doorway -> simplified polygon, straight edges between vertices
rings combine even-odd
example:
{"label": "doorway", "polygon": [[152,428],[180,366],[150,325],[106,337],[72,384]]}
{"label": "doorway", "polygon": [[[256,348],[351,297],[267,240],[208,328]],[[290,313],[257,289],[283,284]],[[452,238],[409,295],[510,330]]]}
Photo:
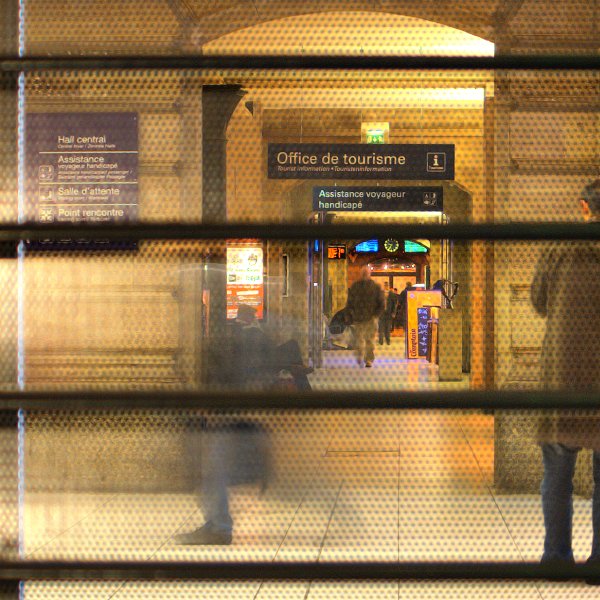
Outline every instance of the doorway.
{"label": "doorway", "polygon": [[[324,347],[329,347],[327,325],[334,314],[345,306],[348,290],[358,278],[362,267],[369,266],[372,278],[383,287],[386,281],[390,289],[397,288],[399,294],[405,288],[407,282],[428,289],[432,282],[443,277],[451,267],[451,252],[442,252],[443,243],[437,240],[366,239],[362,240],[340,240],[312,243],[309,248],[309,354],[314,366],[321,366]],[[441,212],[416,214],[407,212],[383,212],[366,215],[370,222],[388,224],[392,221],[399,225],[421,222],[440,223],[443,216]],[[313,218],[320,222],[343,223],[364,222],[365,213],[315,213]],[[329,252],[329,248],[344,249],[344,257],[340,258],[339,251]]]}

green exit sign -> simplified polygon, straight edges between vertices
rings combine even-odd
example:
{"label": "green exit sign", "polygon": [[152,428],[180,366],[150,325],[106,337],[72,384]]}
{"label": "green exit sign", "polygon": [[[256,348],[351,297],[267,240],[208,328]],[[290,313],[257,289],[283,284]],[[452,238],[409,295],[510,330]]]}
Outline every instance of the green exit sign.
{"label": "green exit sign", "polygon": [[366,140],[368,144],[384,144],[384,129],[371,129],[367,131],[366,136]]}

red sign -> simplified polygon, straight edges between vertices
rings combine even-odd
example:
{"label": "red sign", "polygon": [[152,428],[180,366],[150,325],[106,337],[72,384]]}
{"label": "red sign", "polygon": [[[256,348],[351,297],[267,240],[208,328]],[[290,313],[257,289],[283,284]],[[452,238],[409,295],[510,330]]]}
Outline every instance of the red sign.
{"label": "red sign", "polygon": [[239,304],[245,304],[251,306],[256,309],[256,316],[259,320],[263,318],[264,299],[263,285],[239,285],[237,286],[227,286],[227,319],[235,319],[237,316],[237,312]]}

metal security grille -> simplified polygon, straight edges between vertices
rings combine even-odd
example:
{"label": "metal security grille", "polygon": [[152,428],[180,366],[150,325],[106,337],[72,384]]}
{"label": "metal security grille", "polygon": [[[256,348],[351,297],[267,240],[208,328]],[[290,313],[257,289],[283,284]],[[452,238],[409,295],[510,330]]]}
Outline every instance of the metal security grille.
{"label": "metal security grille", "polygon": [[[533,35],[531,56],[483,48],[459,52],[453,44],[479,44],[430,21],[459,24],[483,35],[484,11],[467,20],[461,7],[418,19],[388,14],[390,32],[374,42],[382,24],[370,13],[333,12],[329,28],[322,14],[294,18],[280,6],[224,7],[198,2],[121,3],[120,7],[59,2],[51,18],[42,0],[24,3],[20,33],[7,36],[1,81],[0,165],[0,277],[3,305],[0,340],[0,575],[9,598],[350,598],[584,597],[583,579],[598,575],[597,565],[538,564],[543,545],[540,432],[586,440],[575,470],[573,553],[578,563],[586,559],[591,541],[592,458],[598,405],[597,312],[598,224],[582,223],[581,193],[598,175],[598,59],[576,34],[578,52],[550,53]],[[390,289],[410,281],[431,290],[439,280],[436,302],[404,309],[416,320],[389,324],[389,338],[375,334],[375,361],[355,354],[356,338],[329,327],[363,266]],[[314,189],[334,187],[341,191],[433,188],[444,200],[444,210],[317,210]],[[383,127],[389,147],[419,146],[430,151],[425,176],[361,177],[385,143],[358,159],[368,128]],[[571,259],[559,291],[564,316],[546,324],[531,302],[539,258],[559,250],[561,266]],[[513,21],[517,46],[526,24],[578,20],[594,40],[596,15],[575,1],[567,16],[520,3],[494,6],[494,22]],[[233,535],[208,544],[181,543],[216,508],[233,518]],[[240,305],[250,306],[273,348],[264,367],[265,345],[241,353]],[[353,179],[305,177],[320,146],[357,169]],[[545,369],[554,338],[573,348],[567,363],[550,376]],[[286,165],[297,177],[274,177],[270,145],[287,146]],[[431,177],[440,166],[437,145],[453,145],[454,177]],[[409,33],[444,51],[414,50]],[[337,42],[320,41],[337,18]],[[348,253],[345,262],[328,257],[330,246]],[[290,339],[300,354],[282,362]],[[572,586],[545,580],[576,578]]]}

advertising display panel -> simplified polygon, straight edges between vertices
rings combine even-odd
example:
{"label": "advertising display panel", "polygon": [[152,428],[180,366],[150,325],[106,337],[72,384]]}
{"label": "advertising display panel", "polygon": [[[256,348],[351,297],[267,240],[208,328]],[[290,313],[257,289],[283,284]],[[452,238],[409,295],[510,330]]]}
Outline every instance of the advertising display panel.
{"label": "advertising display panel", "polygon": [[227,307],[227,319],[236,319],[239,304],[246,304],[256,309],[257,318],[262,319],[264,315],[264,286],[263,267],[264,263],[263,248],[257,245],[251,246],[233,246],[227,248],[227,281],[226,285]]}
{"label": "advertising display panel", "polygon": [[136,221],[138,212],[138,114],[133,112],[90,112],[58,113],[27,113],[25,121],[25,197],[21,212],[25,220],[49,224],[71,223],[108,224]]}
{"label": "advertising display panel", "polygon": [[410,359],[427,358],[427,350],[429,341],[428,336],[428,322],[430,318],[438,316],[438,310],[441,305],[442,300],[440,291],[427,290],[408,290],[407,297],[407,316],[406,339],[406,357]]}

